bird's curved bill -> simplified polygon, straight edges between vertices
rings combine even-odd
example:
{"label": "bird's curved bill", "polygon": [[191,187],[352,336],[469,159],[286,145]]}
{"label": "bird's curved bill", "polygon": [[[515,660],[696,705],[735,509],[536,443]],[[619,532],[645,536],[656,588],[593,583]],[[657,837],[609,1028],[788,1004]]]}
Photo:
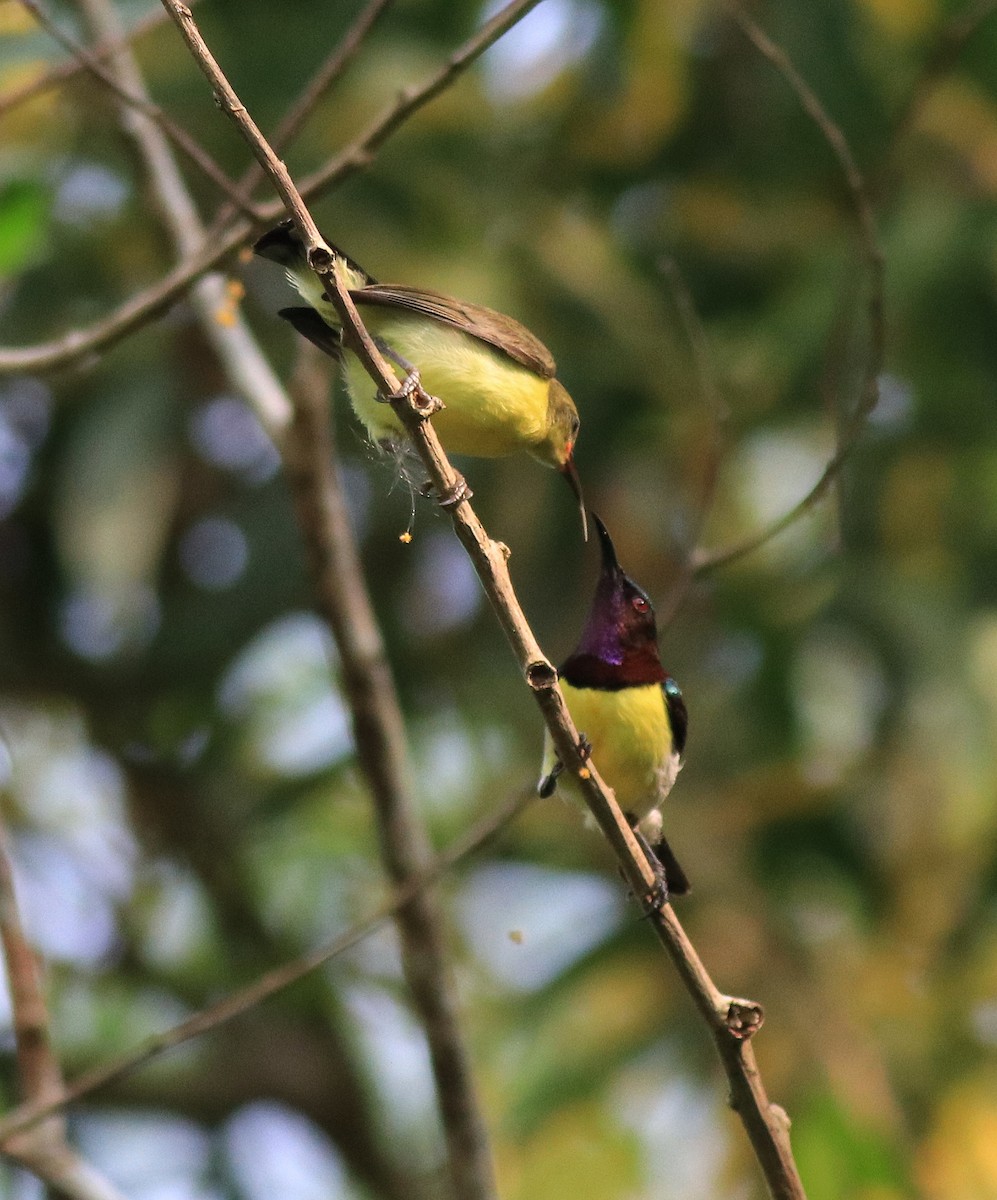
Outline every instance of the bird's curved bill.
{"label": "bird's curved bill", "polygon": [[573,456],[569,454],[563,466],[561,472],[567,480],[578,502],[583,528],[583,538],[587,543],[588,537],[588,529],[587,514],[579,476],[573,460]]}
{"label": "bird's curved bill", "polygon": [[623,575],[622,569],[619,564],[614,544],[610,535],[604,523],[597,513],[593,512],[592,517],[595,524],[599,539],[604,571],[610,575]]}

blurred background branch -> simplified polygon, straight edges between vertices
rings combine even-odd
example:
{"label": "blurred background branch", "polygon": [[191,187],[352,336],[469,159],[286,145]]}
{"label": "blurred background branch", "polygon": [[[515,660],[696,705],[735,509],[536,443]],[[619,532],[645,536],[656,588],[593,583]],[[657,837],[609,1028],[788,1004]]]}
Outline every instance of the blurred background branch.
{"label": "blurred background branch", "polygon": [[[476,853],[520,815],[535,796],[533,789],[503,803],[431,860],[421,872],[393,889],[390,897],[351,928],[328,943],[267,972],[252,983],[199,1010],[187,1020],[148,1037],[142,1043],[88,1069],[67,1085],[63,1084],[53,1059],[45,1069],[50,1076],[49,1087],[32,1089],[31,1098],[0,1119],[0,1140],[14,1154],[19,1134],[36,1131],[52,1115],[135,1072],[150,1061],[191,1040],[212,1033],[233,1020],[246,1017],[267,1000],[295,984],[367,938],[467,858]],[[383,1163],[375,1171],[370,1168],[379,1158],[375,1150],[368,1163],[363,1160],[373,1122],[358,1089],[351,1089],[342,1072],[350,1070],[335,1042],[335,1030],[327,1029],[315,1050],[323,1065],[323,1074],[333,1074],[336,1093],[347,1087],[346,1108],[355,1109],[353,1127],[339,1132],[339,1139],[354,1168],[384,1195],[411,1195],[412,1177],[391,1178]],[[31,1010],[40,999],[35,982],[24,983],[25,973],[19,969],[27,942],[16,934],[8,936],[15,945],[6,958],[19,966],[10,973],[28,996],[16,1009],[25,1016],[18,1026],[26,1035],[19,1041],[36,1040],[39,1027],[47,1036],[47,1017],[40,1028]],[[235,1048],[227,1043],[220,1061],[230,1061]],[[267,1079],[267,1088],[276,1089],[276,1079]],[[332,1073],[329,1063],[338,1064]]]}
{"label": "blurred background branch", "polygon": [[[123,128],[133,140],[141,158],[151,192],[179,259],[196,252],[205,240],[205,231],[195,204],[170,149],[158,118],[146,111],[135,108],[128,97],[135,96],[143,105],[148,103],[148,94],[134,55],[125,47],[110,60],[108,70],[124,94],[118,115]],[[253,406],[265,428],[275,433],[290,421],[290,406],[284,390],[251,334],[224,275],[211,272],[198,280],[191,296],[206,340],[213,346],[233,387]],[[123,30],[112,0],[76,0],[76,5],[94,39],[121,40]]]}
{"label": "blurred background branch", "polygon": [[[62,1094],[63,1080],[53,1046],[37,957],[23,929],[5,828],[0,822],[0,939],[11,1001],[18,1076],[23,1098],[30,1105],[47,1105]],[[121,1200],[120,1194],[105,1178],[72,1149],[67,1140],[65,1116],[53,1111],[52,1115],[16,1135],[3,1139],[2,1150],[27,1168],[48,1186],[56,1200]]]}
{"label": "blurred background branch", "polygon": [[[73,53],[72,57],[42,72],[33,79],[11,89],[0,96],[0,117],[19,105],[24,104],[46,91],[60,87],[82,72],[90,69],[86,61]],[[168,18],[161,9],[155,9],[139,21],[119,40],[99,42],[92,48],[92,54],[99,63],[111,57],[124,46],[141,38],[147,33],[160,27]],[[40,14],[38,9],[26,5],[37,20]],[[201,0],[191,0],[191,7],[195,6]]]}
{"label": "blurred background branch", "polygon": [[[104,39],[110,43],[115,43],[121,48],[109,55],[112,65],[106,70],[96,53],[91,53],[63,32],[36,0],[20,0],[21,4],[43,28],[89,72],[111,90],[127,109],[135,110],[151,122],[208,178],[241,210],[244,202],[232,182],[190,134],[175,124],[163,110],[151,102],[143,86],[141,95],[121,82],[127,77],[136,88],[142,86],[134,58],[127,53],[123,28],[111,9],[80,5],[92,28],[114,28],[114,36]],[[135,126],[136,140],[146,136]],[[123,124],[128,128],[129,122],[123,117]],[[152,146],[146,137],[145,145]],[[147,148],[146,157],[151,157]]]}
{"label": "blurred background branch", "polygon": [[[304,347],[293,385],[295,420],[286,438],[285,461],[320,612],[328,623],[338,648],[343,682],[350,706],[358,758],[370,787],[383,865],[390,881],[399,889],[427,873],[432,852],[413,792],[403,715],[350,528],[348,510],[329,432],[329,373],[318,351]],[[428,1039],[448,1152],[448,1187],[455,1199],[495,1196],[490,1145],[461,1028],[456,987],[448,960],[443,912],[431,890],[419,888],[397,914],[407,981]]]}
{"label": "blurred background branch", "polygon": [[695,572],[705,572],[726,565],[756,550],[794,524],[828,493],[860,438],[879,397],[879,380],[883,367],[886,343],[885,304],[885,263],[876,228],[876,220],[865,179],[845,135],[781,47],[772,40],[737,2],[726,4],[726,10],[751,43],[783,76],[838,161],[854,213],[859,251],[868,275],[866,362],[861,374],[858,398],[849,414],[844,396],[835,401],[842,414],[835,451],[811,490],[777,520],[733,547],[692,555]]}

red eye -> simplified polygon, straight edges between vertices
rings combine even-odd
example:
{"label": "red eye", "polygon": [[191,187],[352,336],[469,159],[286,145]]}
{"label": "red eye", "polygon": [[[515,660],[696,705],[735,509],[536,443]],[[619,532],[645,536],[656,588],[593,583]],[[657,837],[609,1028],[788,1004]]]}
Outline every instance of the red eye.
{"label": "red eye", "polygon": [[636,595],[632,600],[632,606],[635,611],[639,613],[645,613],[649,611],[650,607],[649,602],[644,598]]}

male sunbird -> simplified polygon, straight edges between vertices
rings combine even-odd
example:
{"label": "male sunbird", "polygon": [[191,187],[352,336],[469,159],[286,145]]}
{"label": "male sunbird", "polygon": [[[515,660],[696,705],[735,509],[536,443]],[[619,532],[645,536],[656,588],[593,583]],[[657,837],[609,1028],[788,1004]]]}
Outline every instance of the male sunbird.
{"label": "male sunbird", "polygon": [[[573,721],[591,750],[593,761],[630,823],[661,866],[667,893],[680,896],[689,892],[689,881],[661,833],[660,807],[670,791],[681,765],[687,734],[687,711],[680,689],[660,663],[654,610],[646,593],[621,570],[609,532],[598,516],[592,513],[601,548],[601,569],[591,609],[578,646],[559,669],[560,686]],[[545,797],[553,793],[562,767],[548,732],[538,793]]]}
{"label": "male sunbird", "polygon": [[[479,457],[497,457],[523,451],[564,474],[577,497],[585,530],[585,510],[572,453],[580,426],[576,406],[563,385],[555,378],[556,364],[548,348],[519,322],[493,310],[419,287],[379,284],[345,254],[331,246],[344,265],[350,295],[380,351],[411,378],[415,372],[425,390],[442,399],[445,406],[432,420],[446,450]],[[262,236],[253,247],[256,254],[279,264],[310,308],[284,308],[278,314],[332,357],[342,356],[341,320],[314,272],[308,266],[304,247],[292,223],[287,220]],[[355,354],[345,356],[346,383],[355,413],[374,442],[396,441],[403,428],[389,404],[385,403]]]}

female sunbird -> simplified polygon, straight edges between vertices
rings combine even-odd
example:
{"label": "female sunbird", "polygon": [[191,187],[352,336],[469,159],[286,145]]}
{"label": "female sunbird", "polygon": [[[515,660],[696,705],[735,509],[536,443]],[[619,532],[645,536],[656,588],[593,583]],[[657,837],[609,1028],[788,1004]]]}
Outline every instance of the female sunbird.
{"label": "female sunbird", "polygon": [[[336,247],[331,247],[344,263],[350,296],[381,352],[409,375],[416,371],[425,390],[443,400],[445,407],[432,419],[444,446],[449,451],[481,457],[496,457],[523,451],[564,474],[577,497],[585,529],[585,510],[572,453],[580,426],[576,405],[555,375],[556,364],[549,350],[522,324],[496,311],[418,287],[380,284]],[[307,262],[303,244],[291,222],[284,222],[262,236],[253,247],[255,253],[284,267],[291,283],[311,307],[282,309],[278,314],[327,353],[340,358],[342,347],[339,316]],[[396,441],[403,428],[391,407],[383,401],[358,359],[351,353],[345,361],[346,384],[354,410],[374,442]]]}
{"label": "female sunbird", "polygon": [[[690,890],[687,878],[662,834],[660,807],[670,791],[681,765],[687,734],[687,710],[679,687],[660,663],[654,610],[647,595],[620,567],[611,537],[599,516],[592,514],[601,547],[601,570],[589,616],[578,646],[559,669],[560,685],[573,722],[591,749],[592,759],[625,815],[663,869],[667,892],[682,896]],[[538,793],[545,797],[553,793],[562,767],[548,732]]]}

